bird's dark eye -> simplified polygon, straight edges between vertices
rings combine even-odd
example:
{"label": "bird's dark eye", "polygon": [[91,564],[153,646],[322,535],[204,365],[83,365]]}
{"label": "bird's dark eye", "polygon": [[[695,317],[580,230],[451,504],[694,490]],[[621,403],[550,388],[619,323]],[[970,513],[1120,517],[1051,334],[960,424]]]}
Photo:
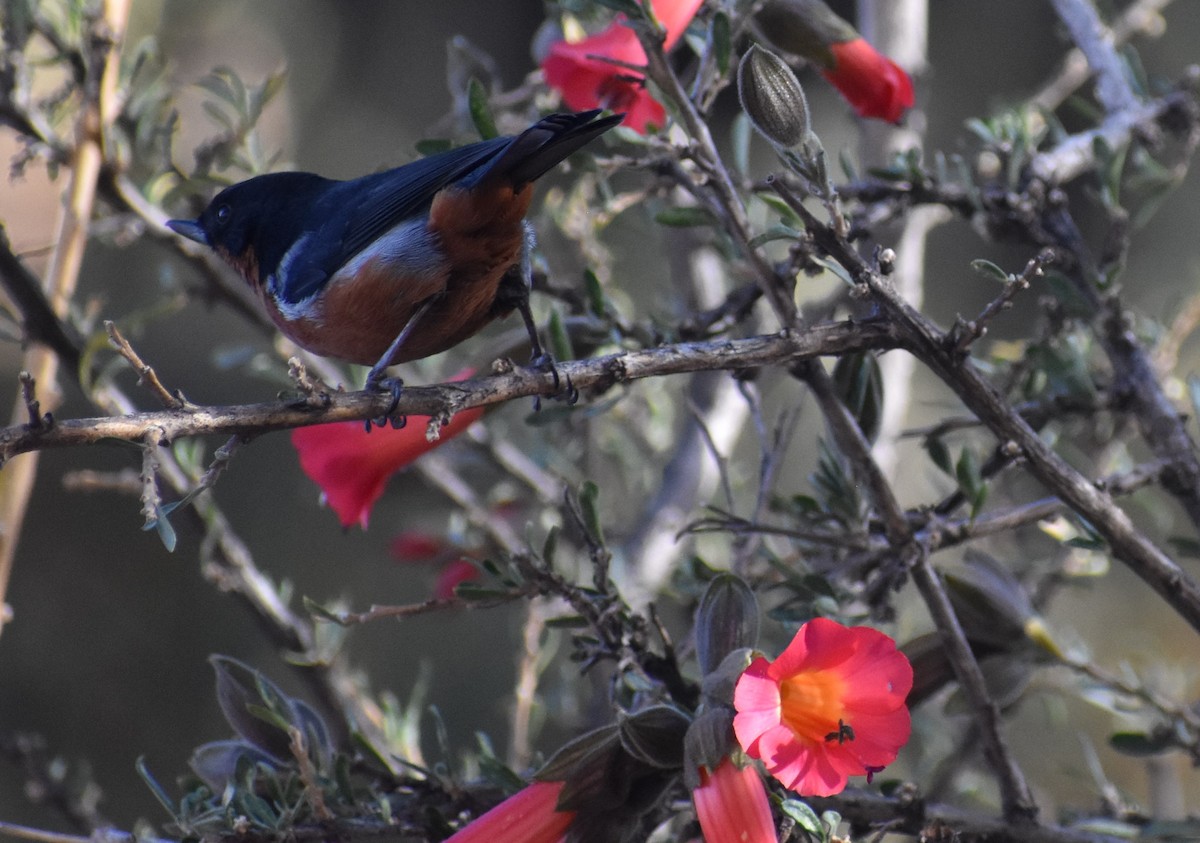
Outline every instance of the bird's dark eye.
{"label": "bird's dark eye", "polygon": [[222,204],[215,210],[215,219],[218,225],[224,225],[229,222],[232,212],[230,206],[226,204]]}

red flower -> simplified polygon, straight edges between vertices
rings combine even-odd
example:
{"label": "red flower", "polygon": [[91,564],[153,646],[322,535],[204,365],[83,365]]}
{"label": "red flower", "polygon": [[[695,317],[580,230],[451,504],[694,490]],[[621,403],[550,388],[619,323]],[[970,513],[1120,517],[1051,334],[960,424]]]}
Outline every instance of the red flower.
{"label": "red flower", "polygon": [[914,105],[915,98],[911,78],[896,63],[880,54],[864,39],[860,37],[852,40],[833,43],[828,46],[835,60],[833,67],[823,69],[822,73],[841,93],[861,117],[882,119],[892,123],[898,123],[906,110]]}
{"label": "red flower", "polygon": [[[665,109],[647,93],[644,76],[614,64],[610,60],[638,66],[646,65],[646,55],[634,31],[624,24],[624,16],[620,15],[604,30],[576,43],[560,41],[552,45],[542,65],[546,83],[561,92],[565,104],[574,111],[600,107],[627,114],[623,123],[644,134],[650,124],[661,128],[665,123]],[[703,0],[653,0],[654,14],[666,29],[664,49],[668,50],[680,39]]]}
{"label": "red flower", "polygon": [[481,816],[447,839],[444,843],[556,843],[565,839],[566,832],[574,816],[574,812],[560,812],[556,810],[557,801],[564,786],[563,782],[534,782]]}
{"label": "red flower", "polygon": [[700,771],[701,785],[693,791],[693,799],[705,843],[778,843],[766,791],[758,772],[753,766],[739,767],[727,758],[710,774],[702,767]]}
{"label": "red flower", "polygon": [[480,570],[464,558],[445,564],[438,575],[434,589],[434,598],[441,600],[448,600],[454,598],[456,586],[464,582],[480,579]]}
{"label": "red flower", "polygon": [[772,663],[761,657],[754,660],[739,679],[734,692],[734,732],[742,748],[752,757],[762,759],[768,771],[789,788],[803,795],[828,796],[843,791],[850,775],[872,775],[894,761],[910,734],[911,724],[905,700],[912,684],[912,667],[890,637],[868,627],[848,627],[819,617],[803,625],[785,651]]}
{"label": "red flower", "polygon": [[[342,422],[293,429],[292,442],[298,453],[302,469],[321,489],[327,503],[338,515],[344,528],[357,522],[366,530],[371,508],[381,495],[390,476],[426,453],[464,431],[483,415],[484,407],[477,407],[457,413],[441,430],[438,440],[430,441],[426,437],[427,417],[411,416],[406,426],[397,430],[386,426],[368,433],[360,422]],[[472,373],[466,370],[452,380],[464,380]]]}

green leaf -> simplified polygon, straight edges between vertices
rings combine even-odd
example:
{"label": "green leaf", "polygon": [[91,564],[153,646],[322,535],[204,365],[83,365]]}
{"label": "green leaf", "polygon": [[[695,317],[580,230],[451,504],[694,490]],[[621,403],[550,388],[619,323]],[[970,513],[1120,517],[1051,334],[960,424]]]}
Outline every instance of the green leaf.
{"label": "green leaf", "polygon": [[468,83],[468,108],[473,123],[477,131],[483,140],[488,140],[498,137],[498,131],[489,105],[487,91],[481,82],[473,76]]}
{"label": "green leaf", "polygon": [[608,310],[608,302],[599,278],[592,269],[587,268],[584,273],[584,288],[589,308],[595,316],[604,316]]}
{"label": "green leaf", "polygon": [[1001,282],[1006,284],[1010,279],[1010,275],[996,264],[985,259],[975,259],[970,262],[971,268],[982,275],[992,277]]}
{"label": "green leaf", "polygon": [[655,221],[661,225],[677,227],[713,226],[716,222],[716,218],[707,209],[694,206],[683,206],[665,209],[656,214]]}
{"label": "green leaf", "polygon": [[553,567],[558,545],[558,541],[560,533],[560,528],[556,525],[551,527],[547,533],[543,546],[541,554],[541,559],[549,567]]}
{"label": "green leaf", "polygon": [[923,445],[935,465],[948,475],[954,476],[953,460],[949,448],[940,436],[930,436],[924,440]]}
{"label": "green leaf", "polygon": [[709,35],[715,60],[720,73],[723,77],[728,74],[730,67],[731,47],[732,41],[730,21],[728,15],[723,11],[717,11],[713,17],[710,28]]}
{"label": "green leaf", "polygon": [[955,467],[955,474],[960,489],[971,504],[971,518],[974,519],[982,508],[987,496],[987,488],[982,476],[980,468],[972,450],[965,446]]}
{"label": "green leaf", "polygon": [[569,334],[566,329],[565,323],[559,310],[556,308],[551,311],[548,327],[548,342],[552,355],[556,360],[565,361],[575,359],[575,354]]}
{"label": "green leaf", "polygon": [[578,615],[567,615],[546,619],[545,624],[546,628],[563,629],[580,629],[587,628],[591,625],[586,619]]}
{"label": "green leaf", "polygon": [[790,221],[794,223],[796,227],[801,227],[801,220],[794,210],[781,198],[773,193],[755,193],[755,197],[773,210],[780,214],[782,220],[786,223]]}
{"label": "green leaf", "polygon": [[866,439],[873,444],[878,436],[882,420],[883,396],[883,377],[877,358],[870,350],[846,353],[837,359],[833,372],[833,379],[836,390],[843,403],[853,416]]}
{"label": "green leaf", "polygon": [[635,0],[596,0],[597,5],[603,6],[628,15],[633,19],[638,20],[645,18],[645,12],[640,4]]}
{"label": "green leaf", "polygon": [[750,143],[753,131],[748,115],[743,111],[739,110],[732,122],[731,129],[731,145],[732,153],[731,158],[734,168],[744,177],[748,177],[749,171]]}
{"label": "green leaf", "polygon": [[1168,733],[1151,736],[1143,733],[1133,732],[1119,732],[1110,736],[1109,743],[1114,749],[1123,754],[1139,757],[1144,757],[1162,754],[1173,747],[1173,742]]}
{"label": "green leaf", "polygon": [[839,150],[839,162],[841,169],[847,180],[852,182],[858,180],[858,174],[856,162],[854,160],[850,146],[846,145]]}
{"label": "green leaf", "polygon": [[442,138],[418,140],[414,145],[417,152],[423,156],[429,156],[448,151],[454,147],[450,140]]}
{"label": "green leaf", "polygon": [[800,232],[783,224],[776,224],[751,239],[749,245],[753,248],[757,248],[765,243],[783,240],[796,241],[800,237]]}
{"label": "green leaf", "polygon": [[162,506],[156,506],[156,516],[151,520],[146,522],[143,526],[143,530],[147,531],[152,529],[156,530],[162,543],[168,552],[173,552],[177,543],[177,536],[166,512]]}
{"label": "green leaf", "polygon": [[827,833],[819,815],[806,803],[798,799],[789,798],[784,799],[780,807],[784,814],[794,820],[805,832],[822,840],[827,839]]}
{"label": "green leaf", "polygon": [[583,482],[579,494],[579,501],[585,525],[589,532],[598,544],[604,545],[604,536],[602,524],[600,519],[598,502],[599,494],[599,487],[592,481],[588,480]]}
{"label": "green leaf", "polygon": [[814,255],[810,255],[811,259],[815,262],[824,267],[840,279],[847,285],[853,288],[857,285],[850,273],[839,263],[830,258]]}

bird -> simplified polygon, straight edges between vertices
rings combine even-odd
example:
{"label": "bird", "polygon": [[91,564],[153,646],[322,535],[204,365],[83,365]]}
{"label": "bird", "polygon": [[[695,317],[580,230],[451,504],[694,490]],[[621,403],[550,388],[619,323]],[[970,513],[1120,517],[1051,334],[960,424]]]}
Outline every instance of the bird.
{"label": "bird", "polygon": [[447,150],[389,170],[342,181],[306,172],[277,172],[253,177],[221,190],[196,219],[171,219],[166,225],[177,234],[208,247],[243,277],[283,334],[312,353],[370,366],[364,389],[391,389],[394,403],[380,424],[395,412],[403,382],[384,378],[388,367],[448,350],[515,308],[523,318],[533,351],[533,364],[557,373],[552,359],[542,348],[530,309],[532,229],[525,219],[532,197],[532,183],[576,151],[621,122],[623,114],[603,116],[600,110],[548,114],[517,135],[498,137]]}

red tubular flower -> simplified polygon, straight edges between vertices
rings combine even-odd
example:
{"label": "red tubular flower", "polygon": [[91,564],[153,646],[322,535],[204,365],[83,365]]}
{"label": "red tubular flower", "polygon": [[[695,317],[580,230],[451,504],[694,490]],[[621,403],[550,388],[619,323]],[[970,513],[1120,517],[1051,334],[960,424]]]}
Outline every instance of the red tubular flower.
{"label": "red tubular flower", "polygon": [[441,600],[448,600],[454,597],[457,585],[480,578],[479,569],[464,559],[459,559],[445,565],[437,576],[434,589],[434,598]]}
{"label": "red tubular flower", "polygon": [[912,667],[890,637],[868,627],[848,627],[819,617],[803,625],[781,656],[772,663],[761,657],[754,660],[739,679],[734,692],[734,732],[742,748],[752,757],[762,759],[768,771],[790,789],[804,795],[827,796],[842,792],[850,775],[872,775],[894,761],[910,734],[911,724],[905,700],[912,684]]}
{"label": "red tubular flower", "polygon": [[757,770],[751,766],[740,768],[727,758],[709,775],[703,767],[700,771],[701,785],[692,792],[697,815],[706,843],[778,843],[765,788]]}
{"label": "red tubular flower", "polygon": [[[560,41],[553,44],[542,64],[546,83],[561,92],[565,105],[576,111],[600,107],[627,114],[623,123],[644,134],[650,125],[661,127],[665,124],[665,110],[646,91],[644,76],[610,62],[614,60],[630,65],[645,66],[646,57],[637,36],[624,22],[624,16],[619,16],[604,30],[576,43]],[[668,50],[680,39],[703,0],[653,0],[654,14],[666,29],[664,48]]]}
{"label": "red tubular flower", "polygon": [[481,816],[447,839],[444,843],[556,843],[565,839],[566,832],[575,815],[571,812],[560,812],[555,809],[564,784],[561,782],[534,782]]}
{"label": "red tubular flower", "polygon": [[[292,442],[298,453],[302,469],[321,489],[328,504],[338,515],[344,528],[358,523],[366,530],[371,508],[382,494],[387,481],[394,473],[465,430],[483,415],[483,407],[458,412],[441,430],[439,438],[431,442],[426,437],[427,417],[413,416],[402,429],[380,428],[368,433],[360,422],[333,423],[293,429]],[[473,373],[469,370],[455,376],[452,380],[464,380]]]}
{"label": "red tubular flower", "polygon": [[822,70],[822,74],[834,85],[861,117],[882,119],[892,123],[898,123],[906,110],[912,107],[915,101],[913,85],[909,75],[894,62],[876,51],[864,38],[830,44],[829,48],[835,60],[834,66]]}

